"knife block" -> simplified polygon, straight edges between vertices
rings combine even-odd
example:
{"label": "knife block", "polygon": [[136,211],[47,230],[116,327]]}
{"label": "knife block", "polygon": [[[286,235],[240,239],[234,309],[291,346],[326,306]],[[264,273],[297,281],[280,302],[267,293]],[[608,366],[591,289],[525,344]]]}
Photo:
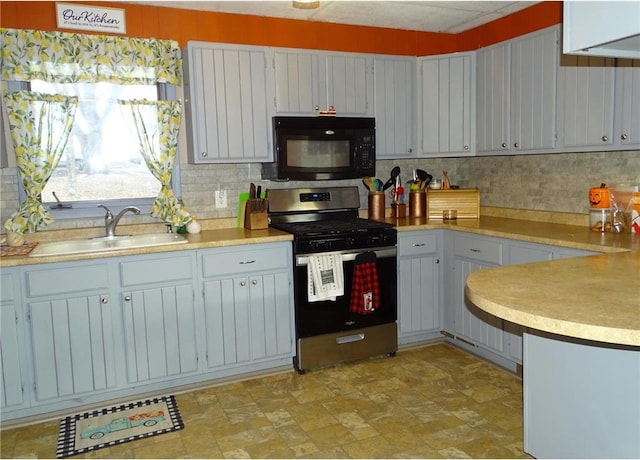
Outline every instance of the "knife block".
{"label": "knife block", "polygon": [[[267,211],[252,211],[252,200],[248,200],[245,204],[244,219],[244,227],[250,230],[267,229],[268,227]],[[264,207],[266,207],[265,200],[260,200],[263,204]]]}

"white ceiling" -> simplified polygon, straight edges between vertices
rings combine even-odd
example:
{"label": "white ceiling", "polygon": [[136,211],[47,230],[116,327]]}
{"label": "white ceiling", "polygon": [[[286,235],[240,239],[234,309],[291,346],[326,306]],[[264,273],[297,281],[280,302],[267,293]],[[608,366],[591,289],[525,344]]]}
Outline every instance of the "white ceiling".
{"label": "white ceiling", "polygon": [[294,19],[410,30],[449,33],[457,33],[477,27],[538,3],[537,1],[431,1],[393,0],[389,1],[377,0],[338,0],[328,1],[320,0],[319,8],[311,10],[294,9],[290,0],[234,1],[155,1],[141,0],[125,2],[178,8]]}

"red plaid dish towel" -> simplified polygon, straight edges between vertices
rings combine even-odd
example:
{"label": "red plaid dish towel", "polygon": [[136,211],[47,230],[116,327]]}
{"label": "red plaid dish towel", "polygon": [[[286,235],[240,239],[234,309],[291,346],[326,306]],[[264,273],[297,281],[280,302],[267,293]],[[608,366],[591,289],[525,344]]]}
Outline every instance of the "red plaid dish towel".
{"label": "red plaid dish towel", "polygon": [[361,314],[371,314],[380,307],[380,293],[376,262],[376,255],[372,252],[365,252],[357,255],[355,259],[350,307],[350,312]]}

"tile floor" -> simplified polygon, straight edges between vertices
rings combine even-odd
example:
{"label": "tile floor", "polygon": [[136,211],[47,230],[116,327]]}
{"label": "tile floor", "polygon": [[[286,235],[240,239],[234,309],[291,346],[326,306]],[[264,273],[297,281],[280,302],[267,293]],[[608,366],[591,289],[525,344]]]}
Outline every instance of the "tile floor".
{"label": "tile floor", "polygon": [[[531,458],[522,451],[522,381],[515,376],[448,344],[440,344],[399,351],[396,357],[386,357],[311,371],[303,375],[290,372],[175,395],[186,426],[183,430],[115,446],[72,458]],[[58,422],[53,421],[20,428],[4,430],[1,434],[1,458],[55,458]]]}

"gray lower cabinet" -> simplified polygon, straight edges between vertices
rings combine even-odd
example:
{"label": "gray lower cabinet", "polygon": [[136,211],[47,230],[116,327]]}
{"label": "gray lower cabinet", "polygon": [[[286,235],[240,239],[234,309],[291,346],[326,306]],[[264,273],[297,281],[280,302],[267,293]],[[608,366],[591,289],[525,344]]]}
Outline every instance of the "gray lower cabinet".
{"label": "gray lower cabinet", "polygon": [[34,384],[34,404],[47,403],[116,388],[115,354],[112,315],[114,306],[110,294],[110,284],[108,262],[97,263],[69,263],[40,266],[28,269],[24,274],[25,290]]}
{"label": "gray lower cabinet", "polygon": [[430,231],[400,232],[398,237],[398,340],[401,345],[417,342],[439,337],[442,327],[441,274],[442,232],[437,230]]}
{"label": "gray lower cabinet", "polygon": [[596,254],[594,252],[519,241],[505,238],[487,237],[479,235],[462,235],[454,232],[448,235],[445,251],[448,255],[447,262],[445,324],[446,331],[460,341],[462,346],[502,365],[515,369],[515,364],[521,364],[523,355],[522,338],[526,328],[491,315],[479,309],[468,301],[464,294],[467,276],[475,270],[492,267],[553,260],[561,258]]}
{"label": "gray lower cabinet", "polygon": [[447,317],[446,326],[448,331],[464,341],[499,354],[504,354],[504,345],[503,321],[482,311],[469,302],[464,295],[466,280],[469,274],[476,270],[502,265],[503,251],[503,244],[498,239],[459,235],[454,232],[448,240],[448,247],[446,253],[449,254],[448,267]]}
{"label": "gray lower cabinet", "polygon": [[24,392],[24,381],[21,344],[22,338],[21,327],[22,321],[18,280],[18,275],[12,270],[5,270],[0,276],[0,408],[3,410],[22,407],[26,400]]}
{"label": "gray lower cabinet", "polygon": [[3,269],[1,275],[0,312],[1,404],[3,421],[42,414],[120,398],[132,398],[141,393],[163,391],[182,385],[191,385],[208,380],[292,364],[294,353],[292,243],[283,242],[108,258],[98,260],[34,265]]}
{"label": "gray lower cabinet", "polygon": [[274,360],[290,364],[294,351],[292,280],[292,264],[291,244],[254,245],[241,248],[212,249],[199,251],[203,279],[206,369],[214,371],[236,366],[264,367]]}
{"label": "gray lower cabinet", "polygon": [[196,306],[193,280],[196,272],[194,252],[184,252],[174,255],[130,258],[120,261],[118,265],[121,285],[125,288],[120,294],[121,299],[125,349],[127,383],[135,383],[193,374],[198,372],[198,352]]}

